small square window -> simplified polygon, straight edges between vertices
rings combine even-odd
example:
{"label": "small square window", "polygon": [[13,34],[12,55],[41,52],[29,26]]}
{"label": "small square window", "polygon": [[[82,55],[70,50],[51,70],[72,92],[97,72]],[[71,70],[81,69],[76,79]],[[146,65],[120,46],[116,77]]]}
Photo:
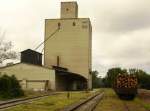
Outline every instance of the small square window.
{"label": "small square window", "polygon": [[69,11],[69,8],[66,8],[66,11]]}
{"label": "small square window", "polygon": [[77,23],[73,22],[73,26],[76,26],[76,24]]}

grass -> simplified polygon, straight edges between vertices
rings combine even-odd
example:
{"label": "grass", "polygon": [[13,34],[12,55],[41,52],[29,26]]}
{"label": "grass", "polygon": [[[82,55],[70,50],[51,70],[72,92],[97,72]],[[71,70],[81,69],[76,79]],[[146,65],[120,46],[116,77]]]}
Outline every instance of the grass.
{"label": "grass", "polygon": [[[149,105],[150,102],[145,102],[145,101],[138,98],[136,98],[136,102],[142,105],[146,110],[150,111],[150,103]],[[150,100],[149,99],[149,101],[150,101]]]}
{"label": "grass", "polygon": [[124,103],[127,104],[127,105],[131,111],[145,111],[145,109],[149,110],[150,110],[149,107],[150,109],[150,105],[149,104],[145,104],[144,101],[143,101],[139,98],[137,97],[133,100],[130,101],[126,100],[120,100],[113,90],[111,89],[105,89],[105,94],[102,101],[97,105],[99,106],[97,106],[95,111],[122,111],[126,110],[126,108],[124,104]]}
{"label": "grass", "polygon": [[28,90],[24,91],[24,96],[13,98],[3,98],[0,94],[0,101],[5,101],[14,99],[23,98],[37,96],[47,94],[46,92],[38,91],[37,91]]}
{"label": "grass", "polygon": [[115,94],[115,92],[111,89],[104,89],[105,93],[103,98],[101,102],[100,102],[96,108],[96,111],[123,111],[122,104],[122,103]]}
{"label": "grass", "polygon": [[27,90],[24,91],[25,96],[23,97],[30,97],[37,96],[41,95],[48,94],[48,92],[40,91]]}
{"label": "grass", "polygon": [[[150,111],[150,90],[140,89],[139,91],[140,93],[138,95],[139,99],[137,99],[137,102],[141,104],[143,106],[149,111]],[[142,100],[142,101],[141,102],[141,100]]]}
{"label": "grass", "polygon": [[137,99],[135,101],[143,106],[146,110],[150,111],[150,104],[140,100],[139,98],[135,98]]}
{"label": "grass", "polygon": [[93,93],[89,93],[82,91],[84,92],[70,92],[70,97],[68,100],[67,96],[67,92],[66,92],[59,94],[50,96],[36,101],[33,101],[33,102],[20,105],[17,106],[13,108],[5,110],[6,111],[54,111],[62,108],[68,105],[76,102],[80,100],[80,99],[84,99],[88,96],[92,94]]}
{"label": "grass", "polygon": [[149,111],[150,111],[150,104],[147,104],[143,103],[143,106]]}
{"label": "grass", "polygon": [[[50,96],[42,99],[21,105],[19,105],[13,108],[4,111],[59,111],[57,110],[61,109],[66,106],[76,102],[82,99],[84,99],[86,98],[93,93],[93,91],[89,92],[83,91],[77,92],[70,92],[70,97],[68,100],[67,96],[67,92],[62,92],[61,94],[55,95]],[[105,92],[104,96],[102,100],[98,105],[95,110],[96,111],[124,111],[126,110],[126,106],[125,108],[124,103],[126,103],[131,111],[145,111],[145,109],[150,110],[150,104],[147,104],[138,97],[131,101],[124,100],[120,100],[113,90],[111,89],[101,89],[105,91]],[[97,91],[97,90],[98,89],[94,90]]]}

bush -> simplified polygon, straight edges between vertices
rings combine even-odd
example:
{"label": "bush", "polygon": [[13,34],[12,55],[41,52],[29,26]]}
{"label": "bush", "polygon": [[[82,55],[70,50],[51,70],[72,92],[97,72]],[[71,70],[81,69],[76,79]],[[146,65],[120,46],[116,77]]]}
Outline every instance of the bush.
{"label": "bush", "polygon": [[19,97],[24,95],[23,89],[22,91],[20,84],[19,83],[19,82],[14,75],[10,76],[4,75],[0,77],[0,96],[3,98],[14,98]]}

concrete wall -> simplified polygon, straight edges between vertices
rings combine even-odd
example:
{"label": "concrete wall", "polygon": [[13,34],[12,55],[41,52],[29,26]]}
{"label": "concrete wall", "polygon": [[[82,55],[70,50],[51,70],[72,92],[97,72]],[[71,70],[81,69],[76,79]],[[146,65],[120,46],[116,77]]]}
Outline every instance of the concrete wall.
{"label": "concrete wall", "polygon": [[[50,89],[55,90],[55,71],[51,69],[42,67],[40,66],[28,64],[23,63],[19,63],[19,64],[14,65],[2,68],[0,68],[0,72],[3,74],[11,75],[15,75],[16,76],[19,81],[20,79],[20,83],[24,89],[45,89],[45,85],[47,85],[47,88]],[[48,82],[50,83],[46,83],[46,79]]]}
{"label": "concrete wall", "polygon": [[[68,68],[70,72],[72,72],[80,74],[86,78],[89,79],[89,73],[91,69],[91,47],[92,49],[91,33],[92,33],[90,21],[88,18],[80,18],[76,19],[47,19],[45,22],[45,39],[46,39],[58,28],[58,24],[60,24],[60,30],[54,35],[50,39],[49,38],[45,44],[44,61],[44,65],[47,67],[51,67],[51,65],[57,65],[57,56],[59,56],[60,60],[60,67],[64,67]],[[73,25],[74,23],[75,25],[75,26]]]}
{"label": "concrete wall", "polygon": [[61,18],[77,18],[78,16],[78,7],[77,2],[61,2]]}
{"label": "concrete wall", "polygon": [[45,84],[47,83],[43,82],[38,82],[34,81],[36,82],[33,81],[31,82],[27,82],[27,89],[40,90],[38,89],[42,90],[46,90],[45,87],[46,89]]}
{"label": "concrete wall", "polygon": [[[57,65],[57,56],[59,56],[60,60],[60,65],[61,67],[65,67],[69,69],[69,71],[80,74],[91,81],[91,77],[90,77],[89,73],[91,69],[91,53],[92,43],[91,36],[92,30],[90,22],[91,21],[87,18],[81,18],[77,19],[47,19],[45,22],[45,39],[46,39],[58,28],[58,24],[60,24],[60,29],[52,38],[48,39],[46,43],[45,44],[44,61],[44,65],[47,67],[51,67],[51,65]],[[89,82],[89,86],[91,89],[91,82]],[[75,23],[75,27],[74,25]]]}

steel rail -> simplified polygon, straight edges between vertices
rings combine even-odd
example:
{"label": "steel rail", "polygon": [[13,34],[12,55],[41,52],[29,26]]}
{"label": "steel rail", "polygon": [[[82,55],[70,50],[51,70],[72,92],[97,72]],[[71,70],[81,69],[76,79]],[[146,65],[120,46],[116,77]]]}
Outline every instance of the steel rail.
{"label": "steel rail", "polygon": [[0,105],[0,110],[4,110],[15,106],[18,105],[29,102],[31,102],[31,101],[39,99],[50,96],[51,95],[55,95],[59,93],[51,93],[49,94],[48,94],[37,96],[24,98],[12,100],[4,102],[1,102]]}

